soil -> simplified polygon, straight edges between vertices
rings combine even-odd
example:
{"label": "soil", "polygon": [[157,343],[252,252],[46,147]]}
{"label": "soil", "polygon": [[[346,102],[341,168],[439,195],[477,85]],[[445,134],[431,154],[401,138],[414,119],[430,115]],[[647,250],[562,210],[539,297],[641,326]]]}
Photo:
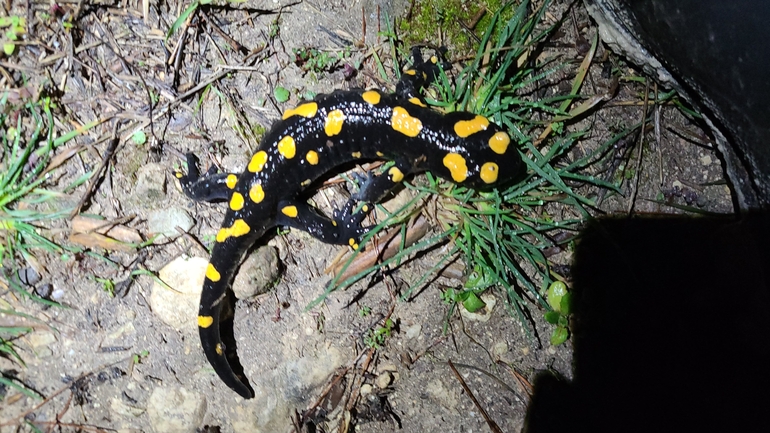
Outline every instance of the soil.
{"label": "soil", "polygon": [[[101,118],[104,122],[66,147],[83,149],[57,171],[57,184],[63,186],[98,166],[111,147],[113,131],[118,131],[117,145],[106,172],[80,211],[133,228],[147,240],[149,215],[174,207],[186,210],[195,222],[186,235],[158,240],[137,252],[106,251],[95,247],[65,258],[42,252],[37,256],[41,279],[35,287],[50,283],[64,308],[49,308],[1,290],[3,304],[38,319],[34,331],[13,342],[26,365],[0,357],[0,369],[47,398],[42,402],[5,387],[0,404],[1,431],[98,431],[196,431],[292,431],[294,416],[311,408],[316,422],[327,419],[324,431],[344,431],[349,424],[358,432],[488,431],[487,417],[508,433],[523,428],[531,377],[545,370],[570,379],[571,342],[553,348],[548,341],[552,330],[535,304],[529,306],[533,323],[524,327],[506,305],[505,292],[490,290],[495,305],[487,315],[464,316],[441,301],[441,290],[463,284],[448,272],[432,279],[404,302],[396,300],[407,287],[436,265],[445,246],[421,255],[376,279],[330,294],[320,306],[306,310],[324,291],[330,277],[322,272],[343,248],[325,245],[293,229],[267,241],[277,252],[281,277],[266,294],[238,302],[235,320],[238,352],[246,374],[260,394],[253,400],[244,401],[218,380],[203,356],[195,327],[175,330],[150,307],[155,273],[180,256],[207,257],[206,250],[221,221],[224,206],[191,203],[177,188],[172,174],[186,151],[197,153],[205,167],[215,162],[226,170],[241,171],[259,142],[256,136],[308,92],[322,93],[341,88],[393,86],[393,61],[381,36],[386,16],[402,16],[409,6],[399,2],[282,1],[255,1],[205,9],[163,43],[167,29],[187,4],[151,4],[145,16],[140,1],[124,6],[96,3],[60,2],[55,10],[46,3],[31,3],[29,12],[16,4],[9,13],[29,17],[29,34],[15,55],[0,62],[7,88],[49,89],[59,94],[58,118],[65,129]],[[595,214],[683,213],[684,205],[707,212],[732,213],[733,206],[720,161],[705,132],[673,105],[661,105],[654,125],[641,136],[633,134],[613,147],[614,163],[593,174],[611,181],[623,178],[620,194],[599,190],[587,191],[599,203]],[[611,100],[567,128],[588,131],[569,157],[585,154],[643,117],[645,84],[623,80]],[[549,43],[549,52],[572,64],[543,86],[542,95],[564,92],[596,31],[580,3],[574,3],[567,19]],[[306,73],[294,64],[293,48],[310,47],[337,51],[356,46],[346,64],[362,64],[356,77],[346,81],[347,69]],[[201,416],[199,426],[158,424],[158,405],[185,406],[173,399],[151,398],[157,389],[180,390],[181,401],[197,403],[185,417]],[[636,72],[600,47],[590,72],[582,93],[603,94],[612,84],[601,69],[612,66],[628,77]],[[389,338],[375,351],[364,340],[388,316],[396,323]],[[324,211],[339,198],[337,187],[324,189],[315,200]],[[65,194],[56,206],[73,206],[87,193],[85,185]],[[148,270],[110,294],[99,279],[127,282],[131,270]],[[546,17],[548,26],[569,11],[567,3],[553,2]],[[53,226],[56,242],[66,243],[71,220]],[[375,51],[390,69],[389,81],[382,79],[373,63]],[[278,104],[273,95],[277,85],[291,90],[290,101]],[[569,266],[569,249],[550,257],[556,264]],[[451,361],[478,402],[477,406],[451,369]],[[149,140],[139,145],[131,138],[136,130],[144,130]],[[182,34],[186,36],[178,62],[172,56]],[[574,217],[556,210],[554,218]],[[148,99],[159,102],[149,110]]]}

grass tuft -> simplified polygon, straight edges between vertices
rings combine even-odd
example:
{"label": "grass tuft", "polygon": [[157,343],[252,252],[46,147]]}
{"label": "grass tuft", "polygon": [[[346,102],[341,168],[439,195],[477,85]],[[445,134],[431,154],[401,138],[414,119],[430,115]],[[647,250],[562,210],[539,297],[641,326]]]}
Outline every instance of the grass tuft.
{"label": "grass tuft", "polygon": [[[59,255],[73,251],[46,237],[45,229],[51,221],[69,216],[71,209],[56,209],[56,200],[65,194],[44,188],[51,178],[51,171],[60,163],[52,160],[56,148],[79,136],[99,122],[92,123],[57,137],[54,136],[54,103],[51,98],[43,96],[36,100],[9,102],[9,91],[0,96],[0,208],[0,262],[2,269],[0,280],[0,314],[21,319],[25,322],[40,321],[33,317],[15,310],[12,304],[5,300],[5,294],[14,293],[16,299],[27,299],[56,307],[60,304],[42,298],[28,290],[17,280],[16,270],[26,265],[41,270],[37,255],[40,251]],[[1,326],[0,331],[0,356],[12,359],[24,367],[24,362],[14,346],[14,340],[34,330],[30,326]],[[2,374],[0,383],[32,396],[37,395],[26,389],[11,375]],[[68,192],[88,180],[90,172],[61,189]]]}
{"label": "grass tuft", "polygon": [[[616,185],[585,173],[585,168],[606,153],[614,141],[608,142],[579,160],[571,161],[565,155],[585,136],[584,131],[566,132],[565,124],[588,110],[579,92],[590,60],[580,65],[569,94],[545,99],[533,97],[532,87],[567,66],[550,59],[537,63],[537,48],[561,23],[545,26],[543,20],[548,1],[532,12],[527,1],[515,6],[508,4],[492,16],[474,58],[452,82],[444,73],[434,85],[436,98],[427,100],[430,104],[446,111],[465,110],[482,114],[506,128],[517,143],[527,171],[519,182],[504,189],[481,193],[428,176],[427,185],[406,185],[418,193],[414,200],[379,224],[365,241],[374,236],[379,229],[406,219],[415,212],[414,204],[423,202],[428,197],[437,196],[443,202],[437,216],[443,231],[402,250],[393,257],[342,281],[332,280],[327,291],[308,308],[321,301],[335,286],[345,287],[390,265],[400,263],[416,253],[453,240],[453,246],[439,259],[432,272],[426,273],[401,296],[407,300],[412,293],[459,254],[472,272],[463,288],[446,290],[442,297],[451,304],[449,315],[459,303],[470,309],[483,308],[480,293],[489,289],[502,290],[509,311],[519,319],[530,337],[534,328],[527,310],[532,306],[547,312],[554,311],[546,297],[547,288],[564,279],[554,271],[544,251],[557,246],[567,246],[596,205],[592,199],[583,195],[571,185],[591,185],[618,191]],[[558,207],[559,219],[550,215]],[[570,110],[572,103],[579,106]]]}

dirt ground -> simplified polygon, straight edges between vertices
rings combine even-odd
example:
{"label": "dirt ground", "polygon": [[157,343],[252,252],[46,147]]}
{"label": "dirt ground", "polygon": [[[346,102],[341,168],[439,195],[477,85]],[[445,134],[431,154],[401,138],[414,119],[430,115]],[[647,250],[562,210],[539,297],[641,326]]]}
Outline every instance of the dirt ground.
{"label": "dirt ground", "polygon": [[[162,230],[155,218],[180,217],[171,224],[187,231],[185,235],[160,239],[138,253],[92,249],[99,254],[78,254],[65,260],[43,253],[39,258],[45,270],[36,285],[53,284],[54,299],[68,308],[48,308],[0,290],[4,304],[46,323],[14,343],[27,366],[0,357],[0,367],[48,399],[37,400],[5,387],[0,398],[0,431],[174,431],[290,432],[295,415],[313,407],[316,421],[328,420],[321,431],[342,431],[349,424],[358,432],[490,431],[480,407],[506,432],[522,430],[528,397],[528,379],[545,370],[570,378],[571,342],[553,348],[548,342],[552,328],[533,304],[534,333],[531,337],[505,305],[504,293],[492,290],[486,295],[490,311],[476,315],[447,314],[449,306],[440,299],[441,290],[463,284],[449,272],[438,276],[404,303],[395,298],[436,264],[442,250],[426,253],[374,281],[367,281],[330,295],[319,307],[305,310],[324,290],[330,278],[322,272],[343,248],[322,244],[302,232],[290,231],[273,237],[250,272],[281,275],[263,294],[238,302],[235,320],[239,357],[258,396],[244,401],[217,379],[200,349],[195,323],[174,323],[155,302],[184,305],[184,294],[159,302],[152,294],[160,289],[149,275],[141,275],[111,296],[98,278],[123,283],[132,270],[143,269],[156,273],[174,263],[183,278],[201,271],[187,257],[208,258],[206,251],[218,229],[225,207],[193,203],[177,189],[172,174],[186,151],[194,151],[208,167],[214,160],[227,170],[241,171],[258,142],[253,137],[307,92],[322,93],[341,88],[390,86],[376,74],[370,48],[352,48],[351,62],[363,64],[357,76],[347,82],[345,67],[330,73],[305,73],[294,64],[293,48],[310,47],[338,51],[364,39],[366,47],[381,47],[385,16],[403,16],[409,2],[275,1],[207,8],[163,45],[166,30],[187,4],[151,4],[143,14],[142,3],[59,2],[53,10],[48,3],[11,4],[9,12],[28,17],[30,30],[18,53],[0,63],[8,76],[4,88],[59,89],[61,122],[73,126],[102,118],[105,122],[73,143],[84,148],[56,175],[61,186],[97,166],[110,148],[113,129],[120,135],[107,171],[81,212],[118,222],[137,231],[145,239]],[[611,181],[623,177],[622,195],[594,189],[590,194],[599,204],[595,214],[683,213],[663,202],[719,213],[734,212],[721,163],[706,134],[672,105],[664,105],[640,147],[638,133],[614,146],[615,162],[600,176]],[[621,80],[615,97],[569,128],[589,131],[570,156],[579,157],[642,118],[644,82]],[[566,21],[549,43],[550,51],[577,65],[596,30],[579,2],[574,4]],[[630,77],[634,71],[600,47],[592,67],[582,93],[603,94],[612,82],[601,73],[608,63]],[[364,339],[388,314],[396,325],[380,349],[370,351]],[[543,95],[567,91],[575,70],[568,68],[544,86]],[[548,9],[547,25],[564,15],[569,3],[556,1]],[[84,186],[66,194],[59,204],[73,207],[86,192]],[[272,93],[277,85],[295,91],[285,104],[276,103]],[[337,191],[331,187],[314,198],[327,211]],[[73,221],[60,221],[55,241],[65,243]],[[475,405],[448,364],[454,364],[480,405]],[[555,264],[569,266],[569,249],[550,256]],[[144,130],[149,140],[141,145],[130,139],[135,130]],[[186,34],[181,57],[170,51]],[[270,280],[269,275],[248,275],[253,280]],[[4,323],[21,319],[0,315]],[[69,19],[72,31],[59,24]],[[150,111],[148,99],[159,101]]]}

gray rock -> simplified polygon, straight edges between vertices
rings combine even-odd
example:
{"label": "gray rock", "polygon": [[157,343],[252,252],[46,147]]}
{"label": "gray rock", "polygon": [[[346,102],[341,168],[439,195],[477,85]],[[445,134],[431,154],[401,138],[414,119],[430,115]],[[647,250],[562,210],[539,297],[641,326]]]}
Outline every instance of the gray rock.
{"label": "gray rock", "polygon": [[112,412],[120,415],[126,418],[132,419],[142,415],[147,411],[143,408],[142,408],[126,404],[118,398],[112,398],[110,401],[110,408]]}
{"label": "gray rock", "polygon": [[194,433],[202,423],[206,410],[206,399],[202,394],[190,392],[181,387],[170,388],[164,387],[159,387],[154,389],[147,403],[147,413],[152,427],[155,432],[172,433]]}
{"label": "gray rock", "polygon": [[130,202],[139,203],[146,207],[162,207],[167,201],[165,196],[167,167],[161,164],[155,163],[149,163],[143,165],[137,170],[136,175],[137,180],[131,195]]}
{"label": "gray rock", "polygon": [[318,387],[322,386],[343,362],[342,354],[335,347],[329,347],[314,356],[308,356],[286,362],[276,368],[259,383],[252,383],[256,394],[254,399],[244,401],[241,405],[235,407],[232,426],[234,433],[271,433],[285,430],[289,418],[295,408],[306,406]]}
{"label": "gray rock", "polygon": [[[192,228],[194,221],[192,217],[183,209],[176,207],[170,207],[170,208],[154,211],[149,214],[147,220],[148,230],[151,235],[161,235],[155,240],[162,241],[171,238],[176,238],[183,232],[187,232]],[[177,226],[181,231],[177,230]]]}
{"label": "gray rock", "polygon": [[240,267],[233,283],[233,291],[238,299],[246,299],[267,292],[280,275],[279,259],[275,248],[271,246],[263,246],[250,255]]}

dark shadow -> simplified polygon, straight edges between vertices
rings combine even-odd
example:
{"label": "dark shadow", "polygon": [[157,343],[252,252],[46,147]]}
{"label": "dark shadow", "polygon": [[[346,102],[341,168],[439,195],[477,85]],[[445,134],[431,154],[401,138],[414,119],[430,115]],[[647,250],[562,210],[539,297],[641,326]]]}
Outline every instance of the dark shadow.
{"label": "dark shadow", "polygon": [[535,392],[528,411],[526,430],[531,433],[588,431],[595,432],[706,432],[749,431],[765,425],[770,406],[770,297],[770,226],[767,214],[757,214],[741,220],[694,218],[610,219],[595,221],[585,230],[575,252],[573,333],[574,353],[574,377],[571,383],[546,373],[535,380]]}

